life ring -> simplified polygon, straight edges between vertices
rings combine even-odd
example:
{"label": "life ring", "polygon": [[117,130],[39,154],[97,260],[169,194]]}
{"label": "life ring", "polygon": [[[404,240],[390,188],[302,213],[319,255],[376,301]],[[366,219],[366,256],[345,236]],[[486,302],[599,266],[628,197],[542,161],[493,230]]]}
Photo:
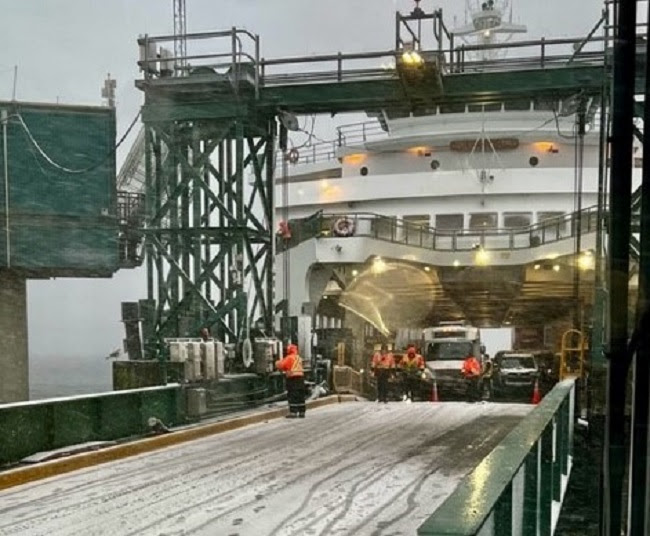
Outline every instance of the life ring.
{"label": "life ring", "polygon": [[300,157],[300,153],[297,149],[293,148],[288,152],[286,157],[289,162],[289,163],[294,164],[294,165],[298,163]]}
{"label": "life ring", "polygon": [[354,221],[347,218],[338,218],[333,225],[332,231],[336,236],[343,237],[348,237],[353,235],[355,231]]}
{"label": "life ring", "polygon": [[287,221],[280,221],[278,224],[278,230],[277,234],[282,237],[282,238],[287,240],[291,239],[291,233],[289,225]]}

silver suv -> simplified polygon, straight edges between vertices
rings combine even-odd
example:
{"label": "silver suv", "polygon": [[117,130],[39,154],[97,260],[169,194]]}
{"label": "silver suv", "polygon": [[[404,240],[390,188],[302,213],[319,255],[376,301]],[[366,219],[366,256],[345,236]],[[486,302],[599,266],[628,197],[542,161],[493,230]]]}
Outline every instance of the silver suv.
{"label": "silver suv", "polygon": [[494,385],[495,393],[501,394],[510,393],[521,393],[525,391],[532,391],[536,381],[539,377],[539,371],[537,363],[533,354],[520,352],[499,352],[494,359]]}

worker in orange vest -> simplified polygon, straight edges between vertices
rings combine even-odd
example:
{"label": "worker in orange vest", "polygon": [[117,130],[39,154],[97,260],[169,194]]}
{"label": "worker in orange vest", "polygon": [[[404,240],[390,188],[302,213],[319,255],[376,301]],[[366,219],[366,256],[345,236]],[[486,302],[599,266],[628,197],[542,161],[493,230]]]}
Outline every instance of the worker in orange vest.
{"label": "worker in orange vest", "polygon": [[478,360],[474,356],[473,354],[469,354],[463,362],[461,373],[465,379],[467,384],[467,395],[469,400],[478,400],[480,397],[480,392],[481,366]]}
{"label": "worker in orange vest", "polygon": [[377,391],[378,401],[386,403],[388,402],[388,388],[389,380],[395,368],[395,362],[392,353],[388,352],[386,345],[382,345],[381,351],[374,354],[371,367],[377,380]]}
{"label": "worker in orange vest", "polygon": [[425,363],[423,357],[417,353],[415,346],[410,345],[405,356],[401,359],[400,367],[403,377],[403,382],[404,400],[414,400],[414,396],[419,390],[422,374],[425,368]]}
{"label": "worker in orange vest", "polygon": [[305,401],[306,397],[304,377],[304,372],[302,360],[298,353],[298,347],[292,343],[287,346],[287,355],[276,362],[276,368],[285,373],[287,394],[289,406],[289,414],[285,417],[290,418],[305,418],[306,406]]}

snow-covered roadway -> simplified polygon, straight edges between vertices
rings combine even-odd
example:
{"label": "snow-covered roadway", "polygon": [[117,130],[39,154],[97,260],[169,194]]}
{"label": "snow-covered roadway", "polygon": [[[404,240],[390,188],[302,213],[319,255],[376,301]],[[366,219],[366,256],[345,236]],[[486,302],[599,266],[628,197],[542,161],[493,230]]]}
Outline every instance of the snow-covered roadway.
{"label": "snow-covered roadway", "polygon": [[532,406],[501,404],[428,403],[379,405],[359,402],[326,407],[309,412],[305,420],[274,420],[147,454],[83,470],[0,492],[0,535],[56,536],[131,535],[179,536],[184,535],[211,536],[413,535],[418,527],[454,489],[459,482],[530,410]]}

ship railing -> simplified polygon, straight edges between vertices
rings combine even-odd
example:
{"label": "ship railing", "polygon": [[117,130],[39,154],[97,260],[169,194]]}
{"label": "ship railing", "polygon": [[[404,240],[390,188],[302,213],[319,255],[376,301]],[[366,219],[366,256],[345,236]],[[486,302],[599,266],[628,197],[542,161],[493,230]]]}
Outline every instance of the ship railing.
{"label": "ship railing", "polygon": [[[579,235],[594,233],[599,229],[598,208],[594,206],[573,213],[551,218],[529,226],[520,228],[442,229],[421,225],[396,218],[369,213],[317,213],[307,218],[288,221],[292,238],[280,240],[278,244],[279,249],[291,248],[306,240],[313,238],[332,238],[345,239],[349,237],[366,237],[378,240],[431,250],[456,252],[484,250],[505,251],[529,249],[573,238]],[[341,233],[342,228],[349,229],[346,233]],[[345,222],[346,226],[341,227],[341,221]]]}
{"label": "ship railing", "polygon": [[[299,146],[293,148],[293,160],[291,160],[291,148],[287,153],[286,158],[290,159],[290,165],[297,166],[337,160],[340,156],[340,148],[364,144],[368,142],[386,138],[389,134],[381,126],[378,120],[369,121],[352,123],[339,126],[336,130],[337,134],[335,140],[326,140]],[[282,151],[278,151],[277,155],[278,161],[285,157]]]}
{"label": "ship railing", "polygon": [[[262,88],[291,85],[381,80],[398,80],[406,66],[402,64],[402,50],[388,50],[354,53],[340,53],[267,59],[261,57],[260,37],[239,27],[217,32],[190,33],[183,36],[146,36],[139,38],[140,56],[138,63],[148,81],[159,80],[173,85],[182,82],[177,79],[194,75],[198,83],[224,82],[230,85],[235,93],[250,87],[258,99]],[[442,74],[539,68],[561,68],[571,64],[603,65],[608,36],[593,36],[588,37],[530,40],[480,45],[458,44],[458,39],[450,39],[450,43],[443,48],[421,51],[422,57],[437,63]],[[174,56],[169,51],[177,39],[183,39],[190,52],[180,56]]]}
{"label": "ship railing", "polygon": [[370,121],[360,122],[342,125],[337,128],[337,142],[340,147],[346,146],[361,145],[369,142],[387,138],[388,133],[382,126],[378,120],[372,120]]}
{"label": "ship railing", "polygon": [[[310,164],[333,161],[337,159],[339,146],[336,140],[326,141],[325,140],[320,142],[297,146],[288,150],[286,154],[282,151],[278,151],[276,157],[278,162],[281,162],[282,158],[286,158],[289,162],[289,166],[300,166]],[[277,169],[278,171],[281,169],[278,165]]]}
{"label": "ship railing", "polygon": [[568,484],[573,462],[574,428],[576,413],[574,380],[565,380],[557,385],[481,462],[460,484],[438,509],[418,529],[417,536],[491,536],[505,534],[553,534],[555,529]]}

